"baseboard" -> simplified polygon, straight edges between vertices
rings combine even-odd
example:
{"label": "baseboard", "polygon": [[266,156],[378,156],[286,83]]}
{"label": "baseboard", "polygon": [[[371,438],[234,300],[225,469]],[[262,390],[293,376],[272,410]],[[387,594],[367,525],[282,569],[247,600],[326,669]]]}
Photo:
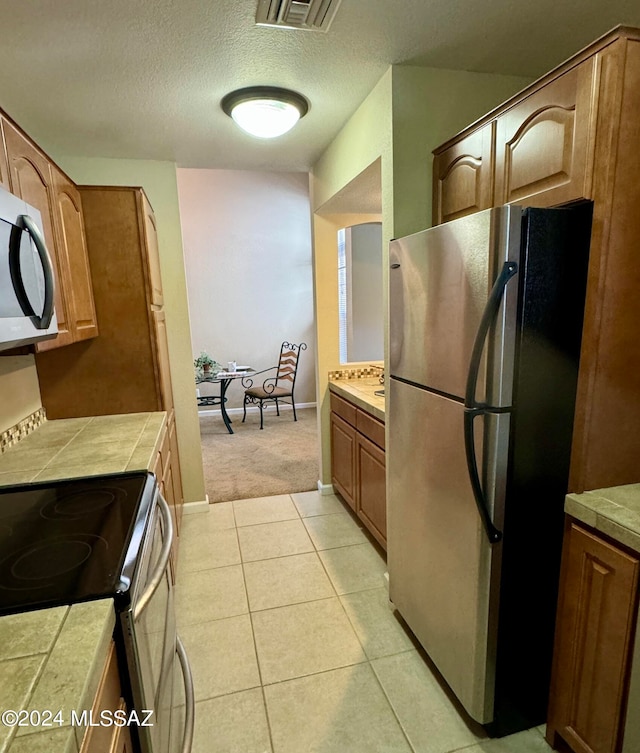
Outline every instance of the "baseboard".
{"label": "baseboard", "polygon": [[[220,415],[221,412],[219,408],[214,409],[198,409],[198,416],[216,415]],[[228,408],[226,412],[229,416],[243,414],[243,407],[238,407],[236,408]],[[296,409],[311,408],[316,408],[317,405],[314,401],[309,403],[296,403]],[[259,412],[259,406],[249,406],[246,413]],[[280,406],[280,410],[292,410],[292,406],[288,404],[282,403]],[[264,410],[273,409],[276,407],[270,404],[269,408],[265,407]]]}
{"label": "baseboard", "polygon": [[322,496],[329,495],[334,493],[334,489],[332,484],[323,484],[319,479],[317,485],[318,490]]}
{"label": "baseboard", "polygon": [[199,513],[208,511],[209,507],[209,498],[207,494],[205,500],[196,501],[184,503],[182,512],[185,514]]}

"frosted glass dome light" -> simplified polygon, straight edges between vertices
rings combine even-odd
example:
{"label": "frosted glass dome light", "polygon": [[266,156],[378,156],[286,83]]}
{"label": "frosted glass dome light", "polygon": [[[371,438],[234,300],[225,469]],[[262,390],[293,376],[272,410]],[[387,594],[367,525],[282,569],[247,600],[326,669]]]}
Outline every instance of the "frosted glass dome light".
{"label": "frosted glass dome light", "polygon": [[266,139],[278,137],[292,129],[301,117],[307,113],[309,106],[305,98],[293,91],[271,87],[251,87],[233,92],[225,96],[221,103],[222,108],[236,123],[239,127],[249,134],[256,137]]}

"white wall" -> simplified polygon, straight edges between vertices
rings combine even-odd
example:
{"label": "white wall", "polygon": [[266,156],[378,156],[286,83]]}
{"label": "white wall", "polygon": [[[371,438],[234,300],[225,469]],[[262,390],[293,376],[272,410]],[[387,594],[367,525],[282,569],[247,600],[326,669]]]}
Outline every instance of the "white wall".
{"label": "white wall", "polygon": [[[296,403],[315,402],[313,292],[309,189],[308,175],[301,173],[273,173],[227,170],[177,169],[177,176],[191,326],[192,346],[195,357],[202,350],[224,365],[231,360],[260,369],[275,365],[282,340],[307,343],[308,348],[302,355],[296,385]],[[227,394],[230,407],[241,406],[243,392],[241,385],[232,383]]]}

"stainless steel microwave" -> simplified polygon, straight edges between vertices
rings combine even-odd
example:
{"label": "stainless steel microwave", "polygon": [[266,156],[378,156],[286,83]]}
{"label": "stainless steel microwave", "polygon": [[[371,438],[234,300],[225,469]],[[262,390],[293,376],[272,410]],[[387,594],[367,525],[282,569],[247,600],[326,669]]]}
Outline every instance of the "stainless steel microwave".
{"label": "stainless steel microwave", "polygon": [[41,217],[39,211],[0,187],[0,351],[54,337],[58,331],[56,316],[54,308],[54,293],[55,279],[51,261],[44,239]]}

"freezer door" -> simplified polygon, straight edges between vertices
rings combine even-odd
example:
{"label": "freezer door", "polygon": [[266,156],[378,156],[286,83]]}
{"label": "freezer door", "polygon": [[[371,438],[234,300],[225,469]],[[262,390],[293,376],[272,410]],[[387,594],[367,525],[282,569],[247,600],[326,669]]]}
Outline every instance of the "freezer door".
{"label": "freezer door", "polygon": [[[522,210],[517,207],[506,206],[477,213],[392,242],[390,248],[390,374],[445,394],[463,398],[474,342],[492,286],[505,261],[518,261],[520,253]],[[515,335],[517,284],[512,282],[505,290],[498,318],[491,330],[482,358],[477,385],[476,400],[501,406],[510,405]]]}
{"label": "freezer door", "polygon": [[[481,723],[492,722],[501,544],[489,545],[478,514],[468,476],[463,433],[463,406],[458,402],[392,379],[390,383],[390,432],[387,457],[388,475],[388,563],[390,582],[390,598],[472,718]],[[509,414],[477,418],[474,426],[478,463],[494,523],[502,526],[508,441]]]}

